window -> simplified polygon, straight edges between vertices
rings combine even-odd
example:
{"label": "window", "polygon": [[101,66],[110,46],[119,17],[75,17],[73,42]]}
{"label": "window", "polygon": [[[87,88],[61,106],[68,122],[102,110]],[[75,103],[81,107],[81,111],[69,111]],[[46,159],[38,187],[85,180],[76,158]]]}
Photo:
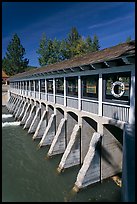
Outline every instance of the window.
{"label": "window", "polygon": [[93,98],[97,98],[98,96],[98,75],[94,75],[90,76],[85,76],[81,78],[82,80],[82,97],[84,98],[88,98],[92,97]]}
{"label": "window", "polygon": [[22,80],[21,84],[21,88],[23,91],[24,86],[24,82]]}
{"label": "window", "polygon": [[130,103],[129,102],[130,96],[130,72],[126,72],[124,73],[116,73],[103,75],[104,85],[104,99],[107,100],[111,100],[112,102],[116,101],[127,102],[126,104]]}
{"label": "window", "polygon": [[29,90],[29,81],[27,81],[27,90]]}
{"label": "window", "polygon": [[34,81],[30,81],[31,89],[31,91],[34,91]]}
{"label": "window", "polygon": [[47,92],[49,93],[53,93],[53,79],[48,79],[47,82]]}
{"label": "window", "polygon": [[45,79],[41,79],[40,82],[40,92],[44,92],[45,94]]}
{"label": "window", "polygon": [[58,94],[62,94],[63,96],[64,92],[64,78],[58,78],[58,80],[57,78],[55,82],[56,84],[56,93]]}
{"label": "window", "polygon": [[70,96],[78,96],[78,78],[76,77],[70,77],[65,79],[68,79],[66,80],[67,82],[67,95]]}
{"label": "window", "polygon": [[39,81],[37,80],[35,80],[35,91],[37,91],[38,93],[39,89]]}

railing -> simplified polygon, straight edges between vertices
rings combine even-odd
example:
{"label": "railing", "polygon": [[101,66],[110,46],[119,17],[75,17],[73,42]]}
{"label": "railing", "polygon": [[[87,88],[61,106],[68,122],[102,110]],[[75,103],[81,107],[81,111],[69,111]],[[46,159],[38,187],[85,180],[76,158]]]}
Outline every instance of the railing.
{"label": "railing", "polygon": [[39,99],[39,92],[37,91],[35,91],[35,98]]}
{"label": "railing", "polygon": [[42,92],[40,92],[40,99],[45,100],[46,100],[46,94]]}
{"label": "railing", "polygon": [[87,99],[82,99],[81,102],[81,109],[84,111],[90,112],[96,114],[98,114],[98,101],[95,101]]}
{"label": "railing", "polygon": [[50,102],[54,102],[54,95],[52,94],[47,93],[47,100]]}
{"label": "railing", "polygon": [[[119,104],[115,103],[107,102],[102,102],[102,116],[108,117],[109,118],[113,118],[121,121],[128,122],[129,118],[129,110],[130,106],[128,105]],[[84,111],[96,114],[98,115],[99,111],[99,102],[95,100],[85,99],[81,98],[81,110]],[[30,97],[39,99],[39,92],[30,91],[26,90],[22,90],[10,87],[10,92],[14,93],[15,94],[21,94],[25,96],[30,96]],[[78,109],[78,98],[76,97],[66,96],[66,103],[67,107],[71,107],[77,109]],[[40,99],[51,102],[54,102],[54,94],[40,92]],[[55,95],[55,100],[57,104],[59,104],[64,105],[64,95]]]}
{"label": "railing", "polygon": [[74,97],[67,96],[66,98],[67,102],[67,106],[70,107],[78,109],[78,98]]}
{"label": "railing", "polygon": [[56,103],[59,104],[64,105],[64,96],[62,95],[56,95]]}
{"label": "railing", "polygon": [[103,103],[103,116],[110,117],[108,118],[113,118],[121,121],[128,122],[129,116],[129,110],[130,106],[127,105],[115,104],[104,102]]}

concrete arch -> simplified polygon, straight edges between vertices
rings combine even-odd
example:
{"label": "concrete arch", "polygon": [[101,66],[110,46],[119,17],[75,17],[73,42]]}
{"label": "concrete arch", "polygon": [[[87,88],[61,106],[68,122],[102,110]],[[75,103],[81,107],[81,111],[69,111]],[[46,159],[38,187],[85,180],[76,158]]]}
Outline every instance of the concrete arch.
{"label": "concrete arch", "polygon": [[120,142],[121,145],[123,145],[123,130],[119,127],[115,125],[109,124],[103,124],[103,134],[105,134],[109,135],[113,137],[119,142]]}
{"label": "concrete arch", "polygon": [[48,110],[47,117],[48,122],[52,114],[54,114],[54,106],[53,106],[49,104],[47,106],[47,112]]}
{"label": "concrete arch", "polygon": [[50,104],[46,105],[48,106],[48,109],[54,110],[54,106],[53,106]]}
{"label": "concrete arch", "polygon": [[34,99],[29,99],[28,97],[28,99],[32,105],[34,105],[34,101],[35,103]]}
{"label": "concrete arch", "polygon": [[57,130],[59,125],[62,118],[64,118],[64,110],[62,108],[58,107],[57,109],[56,107],[56,130]]}
{"label": "concrete arch", "polygon": [[75,125],[78,124],[78,115],[77,115],[73,112],[72,111],[68,111],[67,114],[66,130],[66,141],[67,145],[70,139],[71,134]]}
{"label": "concrete arch", "polygon": [[45,106],[46,108],[47,104],[43,102],[42,102],[41,101],[41,106]]}
{"label": "concrete arch", "polygon": [[64,109],[60,108],[61,107],[56,107],[56,111],[57,110],[63,114],[64,114]]}
{"label": "concrete arch", "polygon": [[96,121],[94,122],[98,123],[98,117],[96,115],[92,115],[92,116],[88,114],[83,113],[81,116],[83,118],[91,118],[89,119]]}
{"label": "concrete arch", "polygon": [[83,161],[86,155],[89,148],[89,144],[92,138],[94,132],[97,132],[97,122],[91,118],[86,116],[87,117],[83,116],[85,117],[82,117],[82,121],[81,136],[81,161],[83,164]]}

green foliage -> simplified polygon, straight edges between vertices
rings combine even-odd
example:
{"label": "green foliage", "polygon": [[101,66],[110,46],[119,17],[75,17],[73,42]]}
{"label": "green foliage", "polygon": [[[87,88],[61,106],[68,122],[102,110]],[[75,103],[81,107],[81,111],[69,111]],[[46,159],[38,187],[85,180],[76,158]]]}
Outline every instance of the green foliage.
{"label": "green foliage", "polygon": [[29,61],[29,60],[25,58],[24,60],[25,50],[21,44],[20,40],[17,34],[14,34],[12,39],[9,44],[7,48],[6,56],[3,58],[2,63],[2,68],[9,76],[19,73],[24,72],[28,65]]}
{"label": "green foliage", "polygon": [[93,49],[93,53],[95,51],[98,51],[100,47],[99,45],[99,41],[97,36],[95,34],[93,40],[93,46],[92,44]]}
{"label": "green foliage", "polygon": [[46,35],[44,34],[43,33],[42,38],[40,41],[40,46],[38,50],[35,52],[41,56],[38,58],[40,66],[41,65],[42,66],[54,63],[59,61],[62,60],[61,55],[61,42],[56,39],[55,39],[52,41],[51,39],[47,39]]}
{"label": "green foliage", "polygon": [[60,41],[56,39],[52,40],[47,38],[45,34],[43,34],[42,38],[40,41],[40,46],[38,50],[37,49],[37,54],[39,54],[39,59],[38,57],[39,63],[42,67],[43,66],[61,61],[67,59],[69,59],[73,57],[80,56],[84,54],[89,52],[93,52],[99,50],[100,47],[99,44],[98,36],[94,35],[93,41],[89,35],[85,40],[84,40],[75,27],[72,27],[71,31],[68,34],[67,38]]}
{"label": "green foliage", "polygon": [[126,40],[127,43],[131,41],[131,36],[128,36]]}

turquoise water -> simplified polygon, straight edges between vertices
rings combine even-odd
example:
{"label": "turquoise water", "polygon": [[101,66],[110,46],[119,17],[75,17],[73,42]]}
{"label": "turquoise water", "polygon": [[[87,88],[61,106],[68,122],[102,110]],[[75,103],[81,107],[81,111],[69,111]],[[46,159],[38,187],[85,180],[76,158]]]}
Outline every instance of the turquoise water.
{"label": "turquoise water", "polygon": [[[43,147],[38,150],[39,139],[34,141],[32,139],[32,134],[28,134],[27,129],[23,130],[23,126],[11,126],[2,127],[2,202],[113,202],[117,202],[121,200],[121,188],[115,184],[111,178],[106,180],[101,183],[94,184],[76,193],[72,191],[80,166],[70,167],[60,174],[57,173],[57,168],[61,159],[62,155],[57,155],[49,159],[45,158],[49,148],[50,147]],[[14,122],[14,117],[2,119],[2,122]],[[2,114],[11,114],[7,111],[6,107],[2,107]]]}

